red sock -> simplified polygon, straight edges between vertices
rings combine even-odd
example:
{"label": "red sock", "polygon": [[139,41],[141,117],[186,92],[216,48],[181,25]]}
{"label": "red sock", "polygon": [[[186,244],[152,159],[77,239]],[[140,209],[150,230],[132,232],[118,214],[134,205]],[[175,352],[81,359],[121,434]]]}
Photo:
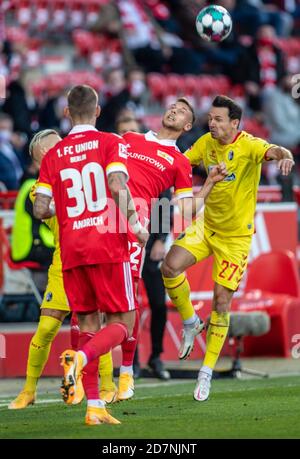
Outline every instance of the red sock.
{"label": "red sock", "polygon": [[[94,359],[87,364],[84,368],[83,372],[82,381],[85,393],[87,400],[95,400],[99,399],[99,385],[98,366],[99,364],[98,359]],[[80,348],[84,347],[95,335],[95,333],[85,332],[81,332],[79,335],[79,341],[78,343]]]}
{"label": "red sock", "polygon": [[89,362],[108,352],[113,348],[120,344],[127,338],[128,334],[127,328],[124,324],[118,323],[111,323],[104,328],[97,332],[93,338],[89,340],[89,342],[82,346],[80,346],[80,350],[84,352]]}
{"label": "red sock", "polygon": [[136,314],[134,327],[133,332],[131,337],[126,340],[123,341],[122,346],[122,366],[132,366],[137,345],[139,329],[139,321],[140,315],[138,310],[136,310]]}
{"label": "red sock", "polygon": [[70,333],[71,345],[72,349],[76,351],[78,350],[79,342],[79,338],[80,332],[78,319],[77,314],[73,312],[71,316],[71,320],[70,325],[71,326]]}

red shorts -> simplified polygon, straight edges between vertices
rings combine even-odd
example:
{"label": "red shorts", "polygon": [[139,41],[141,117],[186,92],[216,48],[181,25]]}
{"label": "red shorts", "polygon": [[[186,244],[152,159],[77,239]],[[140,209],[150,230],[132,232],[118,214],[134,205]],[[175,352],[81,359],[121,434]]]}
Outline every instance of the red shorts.
{"label": "red shorts", "polygon": [[79,266],[63,272],[64,285],[67,297],[72,311],[86,313],[98,310],[101,312],[110,313],[128,312],[137,308],[137,307],[129,261],[121,263],[113,263]]}
{"label": "red shorts", "polygon": [[133,233],[129,232],[128,233],[128,241],[130,261],[130,265],[132,274],[134,280],[140,279],[144,263],[145,249],[140,246],[135,235]]}

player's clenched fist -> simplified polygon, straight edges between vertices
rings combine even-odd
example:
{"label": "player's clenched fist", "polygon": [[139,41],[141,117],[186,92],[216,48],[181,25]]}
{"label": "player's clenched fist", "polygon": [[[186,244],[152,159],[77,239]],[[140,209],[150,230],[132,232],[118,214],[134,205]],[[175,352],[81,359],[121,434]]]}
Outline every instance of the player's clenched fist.
{"label": "player's clenched fist", "polygon": [[211,168],[209,172],[208,177],[212,182],[216,183],[223,180],[228,174],[228,172],[226,166],[224,162],[221,162],[221,163]]}
{"label": "player's clenched fist", "polygon": [[140,246],[143,247],[145,246],[149,238],[149,234],[148,230],[144,227],[142,225],[140,222],[141,221],[137,221],[132,227],[133,232],[135,235],[137,239]]}

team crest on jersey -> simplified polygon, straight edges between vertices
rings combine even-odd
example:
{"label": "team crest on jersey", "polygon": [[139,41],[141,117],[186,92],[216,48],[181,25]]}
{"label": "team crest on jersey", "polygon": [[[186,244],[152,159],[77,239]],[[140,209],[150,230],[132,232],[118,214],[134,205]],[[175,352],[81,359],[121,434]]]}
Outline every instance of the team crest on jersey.
{"label": "team crest on jersey", "polygon": [[212,150],[210,153],[210,157],[215,160],[217,159],[217,155],[215,151],[216,150]]}
{"label": "team crest on jersey", "polygon": [[233,173],[229,175],[224,178],[223,181],[226,182],[234,181],[236,179],[236,175]]}
{"label": "team crest on jersey", "polygon": [[234,154],[233,150],[230,150],[228,154],[228,158],[231,162],[232,158],[233,160]]}
{"label": "team crest on jersey", "polygon": [[48,292],[46,296],[46,301],[49,302],[51,301],[53,296],[52,292]]}
{"label": "team crest on jersey", "polygon": [[122,158],[126,159],[128,158],[127,145],[121,144],[120,142],[119,147],[119,156]]}
{"label": "team crest on jersey", "polygon": [[165,152],[158,150],[157,149],[157,154],[158,156],[163,158],[167,161],[168,161],[172,166],[174,162],[174,158],[170,155]]}

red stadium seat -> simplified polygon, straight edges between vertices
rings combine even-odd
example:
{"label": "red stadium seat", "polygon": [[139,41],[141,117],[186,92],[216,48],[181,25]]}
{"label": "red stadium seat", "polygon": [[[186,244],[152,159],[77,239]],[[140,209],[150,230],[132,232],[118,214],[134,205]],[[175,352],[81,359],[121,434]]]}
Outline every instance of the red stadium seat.
{"label": "red stadium seat", "polygon": [[184,76],[176,74],[171,73],[165,77],[166,79],[166,94],[169,95],[179,96],[184,94],[185,84],[185,80]]}
{"label": "red stadium seat", "polygon": [[14,207],[15,201],[18,194],[18,190],[12,190],[10,191],[1,191],[0,194],[0,209],[8,210],[9,209],[13,209]]}
{"label": "red stadium seat", "polygon": [[38,270],[36,271],[42,270],[41,265],[38,263],[29,261],[19,262],[14,262],[11,258],[11,253],[9,240],[5,230],[4,230],[3,226],[0,226],[0,247],[2,251],[3,261],[6,263],[10,270],[17,271],[21,270],[27,278],[28,285],[31,289],[34,296],[39,304],[43,303],[42,302],[42,298],[39,291],[36,286],[31,275],[31,270]]}
{"label": "red stadium seat", "polygon": [[268,313],[271,320],[271,328],[269,332],[263,336],[251,337],[246,337],[244,341],[244,356],[262,355],[290,357],[293,346],[293,337],[299,332],[300,322],[300,283],[296,260],[294,254],[289,251],[279,251],[263,254],[253,261],[250,266],[247,275],[245,293],[241,298],[233,300],[232,306],[232,310],[244,312],[257,311]]}
{"label": "red stadium seat", "polygon": [[197,94],[198,86],[198,79],[196,76],[192,75],[186,75],[184,78],[184,93],[189,96],[194,96]]}
{"label": "red stadium seat", "polygon": [[244,118],[243,121],[243,129],[245,130],[254,136],[263,138],[268,139],[269,135],[269,132],[267,128],[259,123],[257,120],[250,118]]}
{"label": "red stadium seat", "polygon": [[164,75],[157,73],[149,73],[147,79],[148,85],[151,95],[154,100],[162,102],[163,99],[166,94],[166,80],[164,76]]}
{"label": "red stadium seat", "polygon": [[[0,248],[0,296],[1,298],[3,288],[4,280],[4,267],[3,252],[3,248],[1,243]],[[0,234],[2,234],[3,230],[3,221],[1,217],[0,219]]]}
{"label": "red stadium seat", "polygon": [[261,255],[252,262],[248,271],[245,291],[256,289],[262,290],[264,292],[279,294],[287,294],[291,296],[298,297],[300,296],[300,286],[299,275],[297,269],[297,263],[294,255],[291,251],[277,252],[270,252]]}

